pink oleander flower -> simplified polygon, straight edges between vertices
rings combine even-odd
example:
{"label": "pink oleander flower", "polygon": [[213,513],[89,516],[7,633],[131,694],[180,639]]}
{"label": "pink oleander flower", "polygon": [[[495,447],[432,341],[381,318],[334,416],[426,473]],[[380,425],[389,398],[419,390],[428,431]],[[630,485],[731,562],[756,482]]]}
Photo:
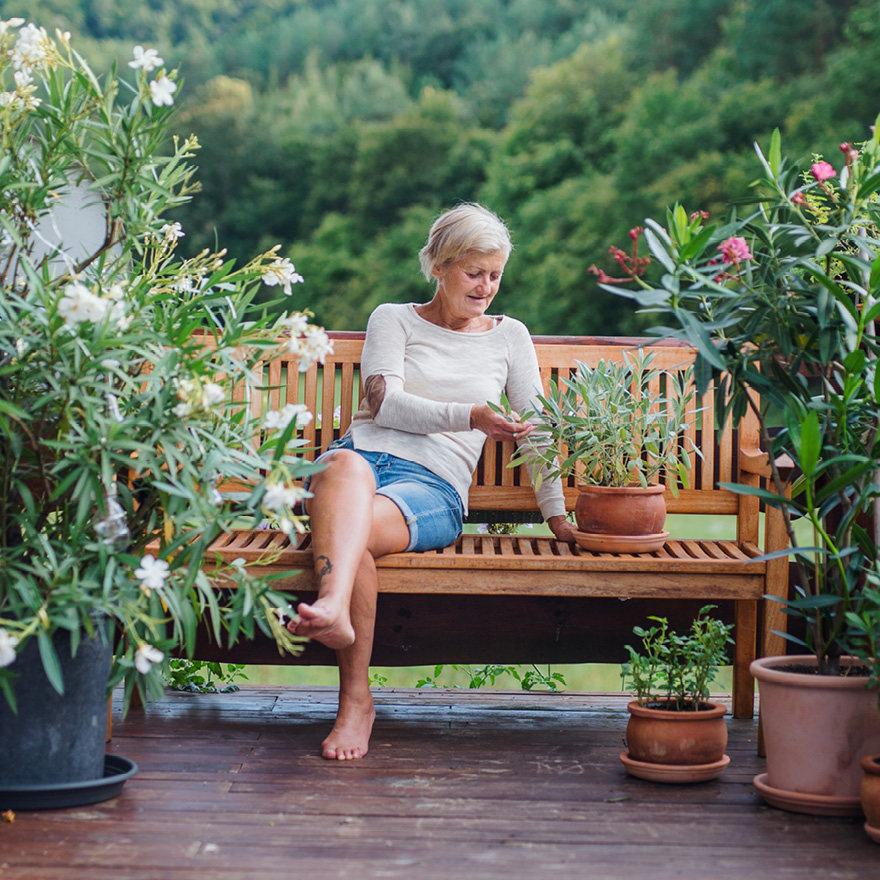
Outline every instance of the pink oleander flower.
{"label": "pink oleander flower", "polygon": [[836,172],[830,163],[823,161],[812,163],[811,168],[811,172],[814,178],[820,182],[830,179],[836,176]]}
{"label": "pink oleander flower", "polygon": [[718,246],[718,250],[721,251],[724,261],[730,263],[738,263],[744,260],[753,259],[745,238],[741,237],[730,237],[724,241]]}

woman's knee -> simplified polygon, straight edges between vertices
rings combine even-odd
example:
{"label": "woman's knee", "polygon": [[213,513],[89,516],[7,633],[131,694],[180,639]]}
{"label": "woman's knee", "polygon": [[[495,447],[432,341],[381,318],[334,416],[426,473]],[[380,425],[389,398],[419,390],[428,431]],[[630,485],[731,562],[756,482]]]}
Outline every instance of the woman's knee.
{"label": "woman's knee", "polygon": [[309,490],[316,498],[320,493],[323,487],[337,481],[343,481],[354,491],[359,484],[375,492],[375,478],[371,467],[363,457],[353,450],[337,449],[326,453],[321,459],[321,463],[325,467],[311,476],[309,482]]}

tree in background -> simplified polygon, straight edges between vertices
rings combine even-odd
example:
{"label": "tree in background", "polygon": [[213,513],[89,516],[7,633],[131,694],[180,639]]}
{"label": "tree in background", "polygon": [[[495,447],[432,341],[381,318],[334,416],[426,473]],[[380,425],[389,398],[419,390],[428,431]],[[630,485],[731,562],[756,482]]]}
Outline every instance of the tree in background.
{"label": "tree in background", "polygon": [[[713,214],[750,191],[752,143],[780,127],[793,159],[809,159],[813,148],[830,154],[842,134],[856,141],[880,109],[880,0],[556,0],[313,0],[29,0],[28,13],[85,37],[77,43],[98,69],[124,62],[134,40],[181,58],[189,97],[179,133],[199,135],[202,193],[177,216],[187,233],[180,246],[190,256],[220,239],[239,260],[279,239],[308,279],[304,293],[319,319],[337,328],[363,328],[371,303],[424,298],[415,255],[430,219],[458,199],[483,201],[509,221],[517,246],[505,277],[503,308],[540,332],[625,333],[640,329],[627,303],[604,296],[587,270],[592,264],[613,275],[616,264],[607,246],[666,205],[680,200]],[[20,15],[21,1],[0,0],[0,16]]]}

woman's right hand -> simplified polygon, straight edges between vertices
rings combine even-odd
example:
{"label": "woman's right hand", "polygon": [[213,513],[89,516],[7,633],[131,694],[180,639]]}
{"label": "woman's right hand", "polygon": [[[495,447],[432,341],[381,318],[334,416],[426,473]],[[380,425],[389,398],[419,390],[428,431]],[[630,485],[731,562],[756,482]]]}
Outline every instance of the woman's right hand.
{"label": "woman's right hand", "polygon": [[512,411],[506,415],[497,412],[487,405],[474,405],[471,410],[470,427],[481,431],[491,439],[504,441],[513,440],[520,440],[528,436],[534,428],[534,424],[520,421],[518,413]]}

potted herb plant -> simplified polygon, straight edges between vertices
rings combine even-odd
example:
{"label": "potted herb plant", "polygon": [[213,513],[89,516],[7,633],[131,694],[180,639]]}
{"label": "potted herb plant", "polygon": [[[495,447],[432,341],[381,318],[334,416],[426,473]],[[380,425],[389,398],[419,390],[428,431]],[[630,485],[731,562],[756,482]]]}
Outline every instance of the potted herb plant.
{"label": "potted herb plant", "polygon": [[804,171],[783,158],[779,133],[774,133],[767,154],[755,147],[762,171],[751,207],[716,224],[701,212],[688,215],[680,205],[669,211],[664,225],[649,219],[643,232],[660,274],[658,283],[646,282],[642,265],[628,267],[635,291],[606,283],[607,290],[632,297],[671,326],[700,350],[695,372],[699,391],[711,375],[724,376],[717,412],[737,420],[750,408],[758,420],[766,462],[765,485],[728,485],[733,491],[755,495],[780,513],[791,544],[794,594],[784,603],[784,613],[802,620],[806,635],[779,633],[807,655],[760,658],[751,668],[759,683],[768,772],[754,780],[765,799],[775,805],[802,812],[843,814],[859,812],[860,757],[880,749],[880,717],[876,689],[863,660],[850,658],[868,586],[877,575],[877,519],[880,408],[877,321],[880,316],[880,125],[863,144],[843,143],[837,168],[817,155]]}
{"label": "potted herb plant", "polygon": [[633,633],[641,639],[640,649],[627,645],[630,659],[623,667],[624,684],[629,680],[637,698],[628,704],[630,715],[626,735],[627,749],[619,756],[630,775],[655,781],[677,783],[707,781],[721,774],[731,760],[724,753],[727,742],[726,706],[709,701],[709,687],[725,657],[732,627],[710,616],[713,606],[704,606],[694,620],[689,634],[681,634],[671,631],[665,618],[651,617],[656,624],[648,629],[636,626]]}
{"label": "potted herb plant", "polygon": [[[201,569],[208,546],[221,531],[270,509],[293,529],[298,521],[291,509],[302,493],[293,482],[313,467],[297,455],[299,418],[275,419],[269,434],[249,416],[248,395],[264,393],[255,364],[267,362],[285,346],[300,353],[305,365],[327,353],[327,337],[300,313],[288,315],[254,299],[267,285],[287,293],[299,278],[292,264],[272,250],[237,268],[221,251],[183,260],[175,251],[182,229],[164,216],[195,192],[189,160],[198,144],[192,139],[168,144],[167,129],[178,84],[154,50],[135,47],[130,82],[109,75],[102,83],[74,50],[68,37],[16,19],[0,23],[0,204],[0,682],[0,778],[6,786],[91,784],[105,773],[104,734],[108,690],[125,678],[125,705],[136,687],[149,697],[162,693],[161,662],[170,653],[192,651],[197,627],[205,623],[217,639],[233,640],[263,633],[291,652],[299,647],[278,621],[289,600],[235,564],[223,573],[238,588],[217,592]],[[78,725],[73,732],[57,729],[62,717]]]}
{"label": "potted herb plant", "polygon": [[614,552],[649,552],[660,548],[669,534],[663,528],[667,511],[660,477],[667,474],[671,492],[676,492],[679,479],[686,487],[693,445],[685,431],[695,417],[693,403],[695,394],[689,371],[667,371],[653,367],[655,353],[637,350],[619,362],[600,360],[594,367],[578,362],[572,377],[550,382],[548,395],[538,397],[542,410],[521,414],[537,425],[511,466],[526,460],[538,464],[544,477],[576,477],[579,493],[575,509],[577,542],[586,549]]}

